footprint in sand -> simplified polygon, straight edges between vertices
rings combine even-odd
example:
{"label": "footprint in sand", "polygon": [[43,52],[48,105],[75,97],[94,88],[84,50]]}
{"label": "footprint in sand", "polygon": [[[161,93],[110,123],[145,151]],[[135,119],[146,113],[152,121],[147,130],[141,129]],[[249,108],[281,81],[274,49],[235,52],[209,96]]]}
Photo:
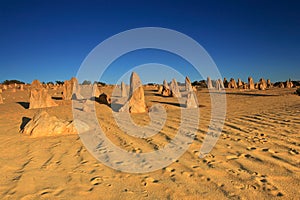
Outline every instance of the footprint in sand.
{"label": "footprint in sand", "polygon": [[268,180],[266,175],[261,175],[257,174],[257,177],[256,175],[255,179],[262,189],[263,190],[274,196],[284,196],[283,193],[278,190],[279,189]]}
{"label": "footprint in sand", "polygon": [[198,156],[199,155],[199,151],[198,150],[194,150],[193,153],[194,155]]}
{"label": "footprint in sand", "polygon": [[252,151],[258,149],[255,147],[247,147],[247,150]]}
{"label": "footprint in sand", "polygon": [[64,192],[64,189],[57,189],[53,192],[54,196],[58,196]]}
{"label": "footprint in sand", "polygon": [[146,177],[146,181],[150,182],[151,183],[156,183],[160,182],[156,179],[152,177],[148,177],[147,179]]}
{"label": "footprint in sand", "polygon": [[295,149],[291,149],[290,148],[289,153],[293,155],[298,155],[300,153]]}
{"label": "footprint in sand", "polygon": [[146,176],[146,178],[145,176],[141,182],[142,185],[145,186],[149,185],[151,183],[157,183],[160,181],[156,179],[155,178]]}
{"label": "footprint in sand", "polygon": [[208,182],[211,181],[211,178],[205,176],[201,176],[201,178],[200,179]]}
{"label": "footprint in sand", "polygon": [[182,174],[183,175],[187,177],[193,177],[194,175],[194,173],[193,172],[189,172],[186,171],[182,172]]}
{"label": "footprint in sand", "polygon": [[233,169],[227,169],[226,171],[230,174],[232,174],[238,176],[241,174],[239,173]]}
{"label": "footprint in sand", "polygon": [[103,179],[101,177],[97,176],[95,177],[94,177],[90,179],[90,183],[93,185],[98,185],[102,183],[103,181]]}
{"label": "footprint in sand", "polygon": [[40,193],[41,196],[46,195],[52,193],[52,190],[47,188],[47,189],[42,190]]}
{"label": "footprint in sand", "polygon": [[176,171],[174,168],[168,167],[164,169],[166,170],[166,171],[171,173]]}
{"label": "footprint in sand", "polygon": [[141,196],[146,197],[150,196],[148,195],[148,191],[146,190],[145,190],[141,193],[144,194]]}
{"label": "footprint in sand", "polygon": [[228,160],[232,160],[240,158],[236,155],[230,155],[226,156],[227,161]]}

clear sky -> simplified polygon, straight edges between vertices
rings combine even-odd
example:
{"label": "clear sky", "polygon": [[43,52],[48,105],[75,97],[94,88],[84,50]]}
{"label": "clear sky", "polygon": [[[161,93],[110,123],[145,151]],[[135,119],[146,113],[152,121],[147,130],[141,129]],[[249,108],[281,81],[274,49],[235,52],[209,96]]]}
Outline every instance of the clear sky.
{"label": "clear sky", "polygon": [[[0,82],[9,79],[16,79],[26,82],[30,82],[34,79],[45,81],[66,80],[75,75],[81,64],[90,51],[101,42],[113,35],[129,29],[148,26],[169,28],[183,33],[191,37],[204,47],[216,63],[223,77],[230,78],[242,78],[245,82],[248,76],[252,76],[256,82],[260,77],[269,78],[273,81],[284,81],[289,78],[300,81],[300,1],[278,1],[242,0],[206,1],[169,1],[165,0],[139,1],[63,1],[1,0],[0,5]],[[181,65],[186,63],[175,58],[163,52],[155,51],[145,51],[144,53],[136,52],[115,62],[114,68],[108,69],[103,81],[114,83],[118,79],[109,75],[121,76],[120,72],[138,65],[157,62],[166,65]],[[203,79],[188,69],[185,73],[191,77],[191,81]],[[164,79],[164,74],[157,73],[157,80]]]}

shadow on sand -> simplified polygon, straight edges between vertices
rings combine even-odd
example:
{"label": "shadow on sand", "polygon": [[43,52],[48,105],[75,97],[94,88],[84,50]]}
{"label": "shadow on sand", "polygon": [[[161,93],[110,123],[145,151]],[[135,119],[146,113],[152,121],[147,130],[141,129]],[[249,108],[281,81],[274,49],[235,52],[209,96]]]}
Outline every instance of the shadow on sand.
{"label": "shadow on sand", "polygon": [[29,107],[29,102],[16,102],[26,109],[30,108]]}
{"label": "shadow on sand", "polygon": [[27,117],[23,117],[22,120],[22,122],[20,126],[20,130],[24,129],[24,128],[26,125],[31,119]]}
{"label": "shadow on sand", "polygon": [[63,100],[63,98],[61,97],[51,97],[52,99],[57,100]]}
{"label": "shadow on sand", "polygon": [[264,94],[250,93],[240,93],[230,92],[226,92],[226,94],[233,95],[249,96],[279,96],[281,95],[269,94]]}
{"label": "shadow on sand", "polygon": [[[156,101],[151,101],[151,102],[164,104],[169,105],[180,107],[186,108],[185,107],[187,106],[184,104],[170,102],[166,102]],[[200,105],[197,107],[206,107],[204,105]]]}

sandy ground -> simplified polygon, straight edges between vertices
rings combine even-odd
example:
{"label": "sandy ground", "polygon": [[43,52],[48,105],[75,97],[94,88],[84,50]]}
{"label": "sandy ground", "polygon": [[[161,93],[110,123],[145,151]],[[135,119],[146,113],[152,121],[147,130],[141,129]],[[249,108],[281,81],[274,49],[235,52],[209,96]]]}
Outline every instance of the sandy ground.
{"label": "sandy ground", "polygon": [[[22,121],[33,116],[37,109],[28,110],[28,91],[18,91],[14,93],[9,90],[3,92],[4,104],[0,104],[0,173],[0,199],[300,199],[300,97],[292,94],[296,89],[272,89],[264,91],[249,91],[227,90],[227,113],[223,132],[217,144],[208,156],[202,159],[198,157],[200,148],[208,128],[210,117],[210,97],[207,89],[200,89],[197,94],[200,105],[200,121],[196,138],[188,149],[177,161],[165,168],[144,174],[134,174],[117,171],[102,164],[91,155],[83,145],[78,135],[36,138],[21,135],[19,132]],[[176,98],[164,98],[157,95],[153,88],[146,88],[145,95],[147,105],[151,106],[156,103],[160,103],[166,108],[168,115],[167,122],[159,134],[147,139],[138,139],[123,133],[117,126],[113,118],[111,109],[107,106],[96,103],[97,118],[110,141],[128,151],[135,151],[146,152],[162,148],[174,135],[180,125],[180,120],[178,116],[179,108]],[[58,100],[54,100],[61,106],[43,109],[50,114],[66,120],[72,120],[71,101]],[[147,114],[136,114],[132,116],[135,123],[142,125],[149,123],[149,118]],[[111,87],[100,90],[111,93]],[[56,91],[50,91],[54,96]]]}

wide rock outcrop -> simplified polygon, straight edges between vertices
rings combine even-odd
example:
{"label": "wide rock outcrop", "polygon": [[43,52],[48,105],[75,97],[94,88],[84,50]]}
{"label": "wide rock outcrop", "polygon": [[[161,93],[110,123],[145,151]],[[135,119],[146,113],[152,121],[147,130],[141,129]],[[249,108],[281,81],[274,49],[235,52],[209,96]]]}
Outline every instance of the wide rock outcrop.
{"label": "wide rock outcrop", "polygon": [[55,116],[50,116],[46,111],[40,110],[33,117],[24,127],[21,131],[24,135],[28,135],[34,137],[53,136],[64,135],[73,134],[77,134],[77,132],[76,128],[77,127],[80,126],[80,130],[87,130],[89,129],[88,125],[84,123],[79,121],[77,122],[76,123],[76,127],[73,121],[67,121],[60,119],[59,119]]}
{"label": "wide rock outcrop", "polygon": [[267,82],[262,78],[261,78],[258,84],[258,89],[261,90],[265,90],[267,87]]}
{"label": "wide rock outcrop", "polygon": [[236,89],[237,87],[236,81],[232,78],[231,78],[229,83],[228,84],[228,88]]}
{"label": "wide rock outcrop", "polygon": [[40,108],[50,107],[57,106],[57,105],[48,93],[48,90],[43,87],[41,83],[38,80],[34,80],[31,85],[30,96],[30,100],[29,98],[30,103],[29,105],[29,109]]}

